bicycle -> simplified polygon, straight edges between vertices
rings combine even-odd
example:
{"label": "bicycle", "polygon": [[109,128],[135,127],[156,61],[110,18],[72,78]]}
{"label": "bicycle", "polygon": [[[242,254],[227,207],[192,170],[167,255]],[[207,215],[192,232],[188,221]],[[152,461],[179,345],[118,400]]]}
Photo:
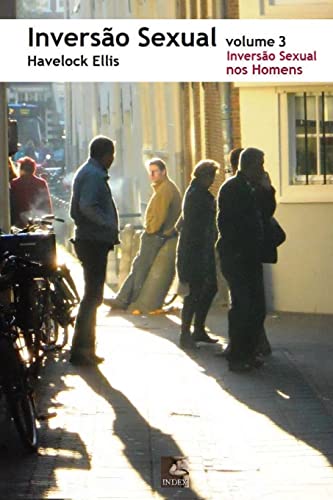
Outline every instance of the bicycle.
{"label": "bicycle", "polygon": [[[25,448],[29,451],[37,451],[38,445],[38,432],[36,411],[32,386],[30,382],[29,371],[27,364],[23,357],[23,346],[22,346],[19,332],[16,326],[16,320],[15,315],[11,307],[7,308],[2,304],[0,304],[0,395],[4,396],[9,414],[14,422],[18,433]],[[0,278],[0,289],[3,290],[13,285],[15,278],[12,267],[12,262],[6,260],[3,266]]]}
{"label": "bicycle", "polygon": [[[45,272],[44,281],[42,282],[43,290],[41,294],[41,302],[44,306],[42,310],[43,320],[41,330],[43,346],[44,350],[55,348],[62,349],[68,343],[68,327],[74,324],[75,318],[74,311],[80,300],[80,298],[68,267],[64,264],[59,265],[55,264],[56,260],[55,233],[54,232],[53,221],[64,222],[63,219],[56,217],[52,214],[47,214],[40,218],[30,219],[29,223],[16,234],[30,234],[41,235],[49,241],[48,246],[48,255],[45,257],[39,256],[40,260],[43,260]],[[59,325],[62,329],[62,340],[58,342],[60,334],[59,329]]]}
{"label": "bicycle", "polygon": [[[21,257],[16,260],[16,264],[21,268],[21,272],[17,275],[17,281],[13,286],[13,299],[17,313],[16,321],[19,328],[23,331],[23,335],[31,357],[31,363],[37,374],[45,352],[56,348],[61,350],[68,341],[68,328],[75,320],[74,310],[79,302],[79,296],[69,270],[65,265],[56,265],[56,254],[55,237],[52,223],[54,219],[64,221],[51,215],[31,220],[25,228],[15,231],[14,235],[0,235],[0,250],[4,250]],[[35,263],[34,272],[30,271]]]}

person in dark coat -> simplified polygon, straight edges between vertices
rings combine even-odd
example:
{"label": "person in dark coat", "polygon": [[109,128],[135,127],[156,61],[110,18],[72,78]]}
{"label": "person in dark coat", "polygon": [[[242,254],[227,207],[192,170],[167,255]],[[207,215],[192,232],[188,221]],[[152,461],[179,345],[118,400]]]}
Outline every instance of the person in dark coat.
{"label": "person in dark coat", "polygon": [[[215,260],[216,224],[216,209],[214,196],[209,192],[209,187],[213,184],[216,172],[219,166],[214,160],[203,160],[196,165],[193,172],[192,181],[185,194],[182,210],[182,218],[177,251],[177,271],[180,282],[188,284],[189,294],[185,295],[181,318],[181,326],[180,347],[185,348],[195,348],[195,342],[216,343],[217,339],[210,338],[205,329],[205,321],[213,299],[217,291],[216,265]],[[192,320],[194,320],[194,332],[191,336],[191,328]]]}
{"label": "person in dark coat", "polygon": [[239,160],[240,155],[244,148],[235,148],[230,151],[228,161],[229,159],[229,166],[226,170],[226,173],[230,173],[231,175],[235,175],[237,172]]}
{"label": "person in dark coat", "polygon": [[264,324],[266,312],[263,276],[264,224],[275,211],[275,192],[264,169],[264,153],[256,148],[247,148],[241,154],[240,158],[239,171],[222,185],[218,197],[218,219],[219,239],[217,245],[220,258],[222,272],[229,286],[231,297],[231,304],[228,317],[229,325],[229,344],[226,356],[231,370],[238,371],[249,370],[262,364],[262,360],[257,356],[260,345],[265,335]]}

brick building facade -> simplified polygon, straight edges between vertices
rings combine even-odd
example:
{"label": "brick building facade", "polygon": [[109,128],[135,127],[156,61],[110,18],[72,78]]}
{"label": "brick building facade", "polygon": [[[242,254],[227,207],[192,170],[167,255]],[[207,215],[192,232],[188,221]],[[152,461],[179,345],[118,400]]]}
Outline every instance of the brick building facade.
{"label": "brick building facade", "polygon": [[[184,168],[185,184],[189,181],[193,167],[201,158],[211,158],[219,162],[222,168],[211,191],[216,193],[224,178],[224,168],[228,151],[234,147],[239,147],[241,143],[239,112],[239,93],[237,88],[230,84],[214,82],[204,82],[204,74],[202,82],[182,83],[182,109],[184,129]],[[195,19],[220,18],[239,18],[238,0],[227,1],[223,7],[220,2],[212,0],[190,0],[179,3],[179,18]],[[227,95],[228,102],[224,102],[223,95],[225,85],[229,85]],[[227,119],[224,115],[223,108],[226,109]],[[225,127],[230,128],[227,135]]]}

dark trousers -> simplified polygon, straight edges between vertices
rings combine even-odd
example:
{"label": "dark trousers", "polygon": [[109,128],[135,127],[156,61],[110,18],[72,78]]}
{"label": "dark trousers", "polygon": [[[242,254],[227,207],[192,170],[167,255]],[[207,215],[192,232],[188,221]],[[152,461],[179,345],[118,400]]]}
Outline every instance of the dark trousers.
{"label": "dark trousers", "polygon": [[106,274],[107,260],[110,245],[95,241],[79,240],[75,242],[75,250],[78,257],[82,264],[84,276],[84,294],[79,306],[78,314],[75,323],[72,347],[72,352],[79,353],[79,351],[93,354],[95,351],[95,338],[96,316],[98,306],[102,303],[105,278]]}
{"label": "dark trousers", "polygon": [[222,272],[228,283],[230,291],[231,302],[228,315],[229,329],[229,346],[228,361],[247,361],[254,357],[256,351],[261,337],[264,331],[264,323],[266,315],[266,311],[263,276],[263,267],[261,263],[245,262],[221,256],[221,264]]}
{"label": "dark trousers", "polygon": [[204,329],[206,319],[214,297],[217,292],[217,285],[216,281],[200,280],[201,281],[189,282],[190,293],[184,299],[184,300],[181,318],[182,323],[181,328],[182,333],[189,332],[194,317],[194,329],[199,331]]}

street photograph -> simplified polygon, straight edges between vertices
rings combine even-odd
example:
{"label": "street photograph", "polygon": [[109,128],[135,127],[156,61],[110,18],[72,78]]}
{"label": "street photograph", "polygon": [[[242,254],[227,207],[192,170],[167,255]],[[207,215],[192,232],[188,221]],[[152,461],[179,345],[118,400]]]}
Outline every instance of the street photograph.
{"label": "street photograph", "polygon": [[[31,67],[31,81],[0,82],[0,150],[2,155],[0,209],[0,498],[11,500],[179,499],[204,500],[291,500],[333,497],[333,334],[333,231],[333,82],[243,82],[220,82],[188,82],[153,82],[71,81],[70,69],[61,69],[63,81],[37,82]],[[332,19],[333,9],[327,2],[216,0],[175,1],[129,0],[18,0],[0,5],[0,19],[39,19],[42,33],[44,19],[261,19]]]}

